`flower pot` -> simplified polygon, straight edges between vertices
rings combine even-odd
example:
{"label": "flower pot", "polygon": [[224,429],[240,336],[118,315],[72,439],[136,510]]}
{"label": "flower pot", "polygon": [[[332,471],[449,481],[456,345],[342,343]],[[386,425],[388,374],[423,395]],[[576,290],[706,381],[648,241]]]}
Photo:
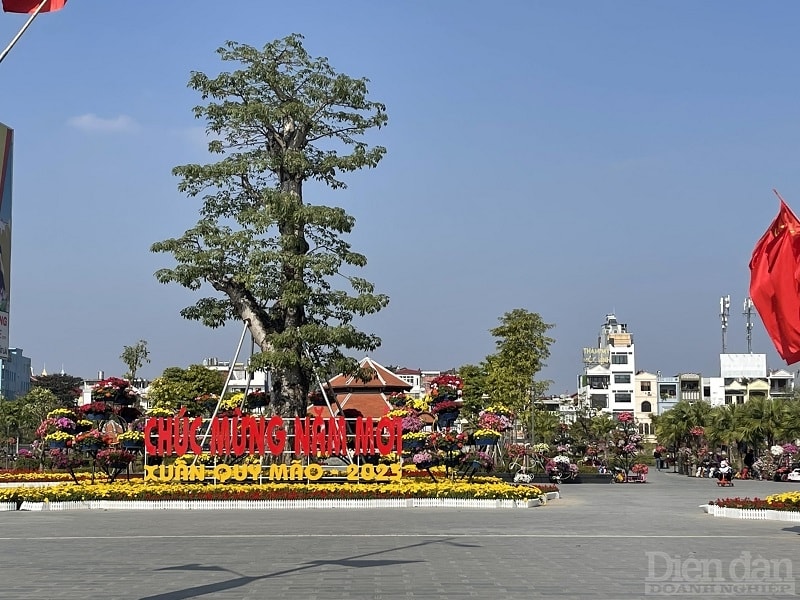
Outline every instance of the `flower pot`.
{"label": "flower pot", "polygon": [[403,440],[403,450],[413,450],[423,448],[425,444],[424,440],[415,440]]}
{"label": "flower pot", "polygon": [[121,448],[128,450],[138,450],[142,449],[144,444],[143,441],[135,440],[121,440]]}
{"label": "flower pot", "polygon": [[437,421],[440,427],[452,427],[456,420],[458,416],[458,412],[445,412],[443,413],[439,413],[437,417]]}
{"label": "flower pot", "polygon": [[48,443],[50,449],[63,449],[67,447],[67,444],[65,440],[49,440]]}
{"label": "flower pot", "polygon": [[87,413],[85,416],[87,420],[95,422],[102,421],[104,418],[104,414],[96,413]]}
{"label": "flower pot", "polygon": [[476,446],[486,447],[491,446],[496,444],[498,438],[492,437],[486,437],[484,438],[475,438],[474,442]]}
{"label": "flower pot", "polygon": [[80,446],[80,450],[86,452],[94,452],[99,450],[101,446],[99,443],[85,443]]}

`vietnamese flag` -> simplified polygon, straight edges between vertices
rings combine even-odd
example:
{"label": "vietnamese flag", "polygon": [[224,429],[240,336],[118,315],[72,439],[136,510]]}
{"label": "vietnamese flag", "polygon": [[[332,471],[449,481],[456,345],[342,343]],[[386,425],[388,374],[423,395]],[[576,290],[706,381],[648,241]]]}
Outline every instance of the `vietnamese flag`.
{"label": "vietnamese flag", "polygon": [[751,271],[750,296],[779,355],[789,364],[800,361],[800,221],[779,195],[780,207],[778,214],[768,229],[755,246],[749,266]]}
{"label": "vietnamese flag", "polygon": [[[42,0],[2,0],[2,3],[4,12],[17,13],[35,13]],[[63,8],[68,0],[48,0],[44,5],[40,12],[53,12]]]}

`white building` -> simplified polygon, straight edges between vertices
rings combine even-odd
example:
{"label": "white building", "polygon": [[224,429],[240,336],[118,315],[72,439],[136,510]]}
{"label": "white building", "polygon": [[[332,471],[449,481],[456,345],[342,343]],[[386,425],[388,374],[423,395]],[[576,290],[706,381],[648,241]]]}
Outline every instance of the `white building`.
{"label": "white building", "polygon": [[635,353],[633,337],[628,330],[626,324],[618,322],[615,314],[608,314],[599,334],[597,348],[584,348],[584,371],[578,382],[579,395],[594,409],[612,413],[635,412]]}
{"label": "white building", "polygon": [[222,372],[226,375],[231,371],[231,376],[227,389],[228,392],[238,392],[269,391],[268,384],[268,376],[267,372],[259,370],[252,371],[248,369],[248,365],[243,362],[236,362],[231,370],[231,361],[221,361],[216,358],[212,357],[203,360],[202,365],[209,369]]}

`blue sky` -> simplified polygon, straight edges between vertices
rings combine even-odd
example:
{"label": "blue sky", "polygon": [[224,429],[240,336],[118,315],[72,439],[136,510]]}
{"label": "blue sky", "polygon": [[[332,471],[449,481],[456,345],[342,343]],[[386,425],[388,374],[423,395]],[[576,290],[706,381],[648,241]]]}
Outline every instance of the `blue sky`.
{"label": "blue sky", "polygon": [[[379,168],[350,176],[345,191],[315,190],[307,201],[343,206],[358,219],[351,243],[370,258],[364,275],[392,298],[388,309],[362,323],[385,342],[373,355],[381,363],[442,370],[480,361],[495,348],[489,332],[503,313],[519,307],[540,313],[557,339],[542,377],[553,379],[552,393],[573,392],[583,346],[594,345],[606,312],[614,311],[634,334],[639,369],[718,375],[720,345],[719,296],[732,295],[728,350],[747,351],[742,306],[749,283],[748,261],[754,245],[778,210],[774,187],[800,211],[800,143],[798,5],[775,2],[503,2],[296,2],[183,0],[126,2],[71,0],[64,10],[39,17],[1,66],[0,120],[15,129],[11,342],[33,359],[34,370],[65,371],[82,377],[125,372],[119,357],[123,346],[147,339],[153,360],[140,373],[152,378],[169,366],[187,366],[209,356],[231,359],[241,331],[237,324],[215,331],[182,319],[177,312],[198,297],[183,288],[158,284],[152,273],[170,263],[169,256],[149,253],[150,243],[180,234],[196,220],[198,204],[178,193],[173,166],[206,160],[202,125],[190,112],[199,99],[186,85],[191,70],[213,74],[225,67],[214,51],[228,39],[259,46],[294,32],[304,34],[310,54],[327,57],[338,71],[371,79],[371,96],[387,105],[390,125],[370,138],[389,149]],[[757,319],[753,351],[767,353],[770,368],[783,366]],[[26,17],[1,14],[0,37],[9,41]]]}

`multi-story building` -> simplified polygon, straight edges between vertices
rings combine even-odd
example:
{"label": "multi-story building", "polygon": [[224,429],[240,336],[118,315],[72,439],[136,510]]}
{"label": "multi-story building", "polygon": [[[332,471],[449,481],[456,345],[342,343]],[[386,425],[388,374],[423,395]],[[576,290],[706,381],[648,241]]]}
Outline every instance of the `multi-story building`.
{"label": "multi-story building", "polygon": [[394,371],[394,374],[402,380],[409,384],[411,388],[408,394],[416,398],[423,398],[426,392],[422,377],[423,373],[420,369],[399,368]]}
{"label": "multi-story building", "polygon": [[645,440],[649,442],[655,441],[652,420],[652,414],[658,414],[658,400],[657,389],[658,375],[644,371],[638,371],[635,376],[634,407],[634,415],[635,419],[638,424],[640,433],[645,436]]}
{"label": "multi-story building", "polygon": [[227,391],[232,392],[257,391],[268,391],[268,376],[267,372],[260,370],[250,370],[245,362],[235,362],[231,371],[231,361],[221,361],[214,357],[210,357],[203,360],[202,364],[208,369],[225,373],[231,372],[230,380],[227,387]]}
{"label": "multi-story building", "polygon": [[634,412],[635,351],[633,337],[628,330],[626,324],[619,322],[614,314],[608,314],[598,336],[597,348],[584,348],[584,372],[579,379],[579,393],[593,409],[611,413]]}
{"label": "multi-story building", "polygon": [[19,348],[8,348],[8,359],[0,359],[0,398],[8,400],[12,400],[27,393],[30,389],[31,385],[31,359],[23,355],[23,350]]}

